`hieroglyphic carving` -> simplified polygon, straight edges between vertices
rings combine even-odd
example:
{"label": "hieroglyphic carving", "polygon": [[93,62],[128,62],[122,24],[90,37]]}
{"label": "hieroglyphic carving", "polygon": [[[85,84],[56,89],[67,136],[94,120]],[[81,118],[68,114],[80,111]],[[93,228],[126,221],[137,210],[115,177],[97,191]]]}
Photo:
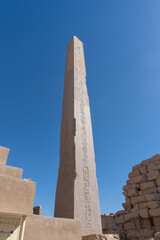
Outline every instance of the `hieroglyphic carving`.
{"label": "hieroglyphic carving", "polygon": [[[84,110],[85,104],[85,99],[86,91],[84,91],[85,87],[85,82],[82,82],[82,79],[84,78],[80,78],[79,85],[80,86],[79,89],[80,110],[81,128],[81,135],[82,145],[82,149],[83,157],[82,155],[83,167],[83,173],[84,191],[84,200],[86,212],[85,214],[86,222],[86,226],[87,228],[91,228],[92,227],[91,220],[92,214],[90,200],[89,180],[89,172],[87,154],[87,150],[88,152],[87,145],[87,137],[86,126],[85,109]],[[88,95],[87,96],[88,98]]]}

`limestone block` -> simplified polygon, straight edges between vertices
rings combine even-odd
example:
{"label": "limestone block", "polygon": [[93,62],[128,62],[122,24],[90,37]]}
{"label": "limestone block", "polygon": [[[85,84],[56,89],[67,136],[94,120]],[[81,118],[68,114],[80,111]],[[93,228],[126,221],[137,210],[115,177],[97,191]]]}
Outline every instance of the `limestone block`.
{"label": "limestone block", "polygon": [[134,171],[141,168],[142,166],[141,162],[140,164],[138,164],[132,167],[132,171]]}
{"label": "limestone block", "polygon": [[124,185],[123,187],[123,191],[127,191],[128,189],[128,185]]}
{"label": "limestone block", "polygon": [[152,209],[156,208],[160,208],[160,201],[149,201],[147,202],[148,208]]}
{"label": "limestone block", "polygon": [[0,175],[3,176],[7,176],[11,177],[20,178],[22,177],[23,169],[18,168],[10,166],[5,166],[7,165],[0,164]]}
{"label": "limestone block", "polygon": [[105,215],[101,215],[102,229],[104,230],[105,229],[109,229],[109,225],[115,223],[115,217],[108,215],[109,216]]}
{"label": "limestone block", "polygon": [[134,204],[132,209],[130,210],[133,212],[140,210],[139,209],[139,204]]}
{"label": "limestone block", "polygon": [[127,185],[130,185],[131,183],[130,179],[129,178],[126,182]]}
{"label": "limestone block", "polygon": [[151,162],[160,161],[160,153],[157,154],[152,157],[151,156],[151,160],[150,158]]}
{"label": "limestone block", "polygon": [[145,190],[139,191],[139,194],[140,196],[153,193],[157,193],[157,188],[156,187],[154,188],[147,189]]}
{"label": "limestone block", "polygon": [[160,232],[160,216],[156,217],[153,217],[153,221],[155,226],[156,232]]}
{"label": "limestone block", "polygon": [[160,187],[157,187],[157,192],[160,193]]}
{"label": "limestone block", "polygon": [[128,195],[127,193],[128,197],[138,196],[138,190],[136,189],[131,189],[129,190],[128,191]]}
{"label": "limestone block", "polygon": [[155,179],[160,178],[160,171],[158,170],[157,170],[147,173],[147,180],[150,181]]}
{"label": "limestone block", "polygon": [[135,230],[136,228],[134,221],[126,223],[124,225],[124,230]]}
{"label": "limestone block", "polygon": [[138,218],[134,220],[136,228],[136,230],[140,232],[142,228],[141,225],[140,219]]}
{"label": "limestone block", "polygon": [[125,200],[127,204],[130,204],[131,203],[131,199],[128,197],[126,197]]}
{"label": "limestone block", "polygon": [[9,152],[9,149],[4,147],[0,146],[0,164],[6,165],[4,164],[6,164]]}
{"label": "limestone block", "polygon": [[53,240],[51,239],[60,240],[65,240],[63,239],[70,240],[81,240],[81,229],[80,222],[76,220],[70,219],[56,218],[46,217],[35,215],[31,216],[28,216],[26,220],[26,224],[24,234],[24,240]]}
{"label": "limestone block", "polygon": [[26,180],[24,180],[16,178],[4,176],[0,176],[0,212],[16,213],[31,214],[33,213],[33,209],[34,197],[35,193],[36,183]]}
{"label": "limestone block", "polygon": [[140,186],[141,190],[147,190],[145,189],[155,188],[156,186],[156,182],[154,181],[147,181],[149,182],[140,183]]}
{"label": "limestone block", "polygon": [[131,183],[141,183],[146,181],[146,176],[144,175],[140,175],[134,178],[130,179],[131,181]]}
{"label": "limestone block", "polygon": [[142,202],[144,203],[139,203],[139,209],[143,209],[148,207],[148,206],[147,202]]}
{"label": "limestone block", "polygon": [[158,186],[159,188],[160,186],[160,178],[158,178],[157,180],[156,178],[156,183]]}
{"label": "limestone block", "polygon": [[140,171],[137,169],[133,171],[128,174],[129,179],[130,178],[133,178],[139,175],[140,175]]}
{"label": "limestone block", "polygon": [[147,201],[146,200],[144,196],[139,196],[135,197],[131,197],[131,204],[133,205],[139,203]]}
{"label": "limestone block", "polygon": [[142,175],[145,175],[147,173],[147,169],[146,166],[144,166],[139,169],[139,170]]}
{"label": "limestone block", "polygon": [[145,197],[146,201],[160,201],[160,194],[158,193],[154,193],[156,194],[146,194]]}
{"label": "limestone block", "polygon": [[126,222],[128,222],[130,220],[134,220],[134,219],[139,217],[139,215],[138,211],[133,212],[129,213],[124,216]]}
{"label": "limestone block", "polygon": [[149,164],[148,167],[148,171],[151,172],[156,170],[160,170],[160,161],[156,162],[154,162]]}
{"label": "limestone block", "polygon": [[156,232],[155,234],[155,238],[156,238],[160,239],[160,232]]}
{"label": "limestone block", "polygon": [[131,205],[126,203],[122,203],[123,208],[126,210],[127,210],[131,209]]}
{"label": "limestone block", "polygon": [[153,237],[154,233],[154,231],[149,229],[142,229],[141,232],[141,236],[147,238]]}
{"label": "limestone block", "polygon": [[142,166],[146,166],[152,161],[149,159],[147,159],[141,162]]}
{"label": "limestone block", "polygon": [[123,191],[123,195],[126,197],[128,197],[128,192],[126,190],[124,193]]}
{"label": "limestone block", "polygon": [[151,217],[155,217],[160,216],[160,208],[155,208],[157,209],[153,209],[149,210],[149,214]]}
{"label": "limestone block", "polygon": [[150,220],[146,218],[143,219],[144,228],[149,229],[151,230],[152,228]]}
{"label": "limestone block", "polygon": [[140,233],[138,231],[134,230],[131,230],[127,231],[127,239],[136,239],[140,237]]}
{"label": "limestone block", "polygon": [[142,218],[149,218],[148,209],[147,208],[145,209],[141,209],[140,208],[139,213]]}
{"label": "limestone block", "polygon": [[124,210],[120,210],[116,212],[116,216],[124,215],[126,211]]}
{"label": "limestone block", "polygon": [[117,224],[121,224],[125,222],[124,216],[118,216],[120,217],[116,217],[116,222]]}

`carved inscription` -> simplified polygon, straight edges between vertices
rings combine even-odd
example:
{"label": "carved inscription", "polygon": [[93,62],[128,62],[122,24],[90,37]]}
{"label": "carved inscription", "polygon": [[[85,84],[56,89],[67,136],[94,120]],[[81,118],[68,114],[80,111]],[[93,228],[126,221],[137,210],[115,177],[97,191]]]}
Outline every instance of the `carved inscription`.
{"label": "carved inscription", "polygon": [[92,213],[91,209],[90,200],[89,179],[89,172],[87,154],[87,150],[88,152],[87,145],[87,138],[86,125],[86,121],[84,105],[84,97],[86,92],[84,90],[85,86],[86,87],[84,83],[83,84],[81,80],[79,81],[80,89],[79,87],[80,99],[80,110],[81,128],[81,133],[82,145],[82,149],[83,157],[82,155],[83,167],[83,174],[84,190],[84,194],[85,210],[86,226],[87,228],[91,228],[92,227],[91,222]]}

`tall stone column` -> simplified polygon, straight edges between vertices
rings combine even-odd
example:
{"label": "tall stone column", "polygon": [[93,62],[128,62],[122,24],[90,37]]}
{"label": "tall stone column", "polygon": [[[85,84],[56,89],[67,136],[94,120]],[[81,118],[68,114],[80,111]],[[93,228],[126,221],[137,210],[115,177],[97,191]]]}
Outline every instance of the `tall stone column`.
{"label": "tall stone column", "polygon": [[82,228],[82,235],[98,234],[102,233],[99,202],[98,190],[96,174],[96,170],[94,150],[92,130],[90,110],[89,101],[86,83],[86,73],[84,56],[83,43],[78,38],[74,37],[69,43],[67,49],[65,73],[64,88],[63,103],[61,125],[60,148],[60,164],[57,185],[55,204],[55,217],[68,218],[72,218],[80,220]]}

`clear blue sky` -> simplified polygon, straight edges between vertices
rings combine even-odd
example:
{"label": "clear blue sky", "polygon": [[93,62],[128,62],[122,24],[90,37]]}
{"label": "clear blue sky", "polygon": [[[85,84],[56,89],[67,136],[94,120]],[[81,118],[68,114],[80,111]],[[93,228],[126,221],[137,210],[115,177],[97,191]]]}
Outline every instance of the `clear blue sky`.
{"label": "clear blue sky", "polygon": [[99,190],[101,213],[113,212],[122,209],[121,204],[124,200],[122,193],[122,188],[133,165],[137,164],[160,151],[160,0],[83,0],[79,1],[75,0],[60,1],[46,0],[0,0],[0,145],[11,148],[8,160],[8,165],[20,167],[24,169],[23,177],[33,179],[37,184],[35,205],[42,205],[44,215],[53,215],[56,186],[59,162],[60,127],[63,91],[66,47],[72,36],[76,35],[84,44],[87,74],[87,83],[90,100]]}

